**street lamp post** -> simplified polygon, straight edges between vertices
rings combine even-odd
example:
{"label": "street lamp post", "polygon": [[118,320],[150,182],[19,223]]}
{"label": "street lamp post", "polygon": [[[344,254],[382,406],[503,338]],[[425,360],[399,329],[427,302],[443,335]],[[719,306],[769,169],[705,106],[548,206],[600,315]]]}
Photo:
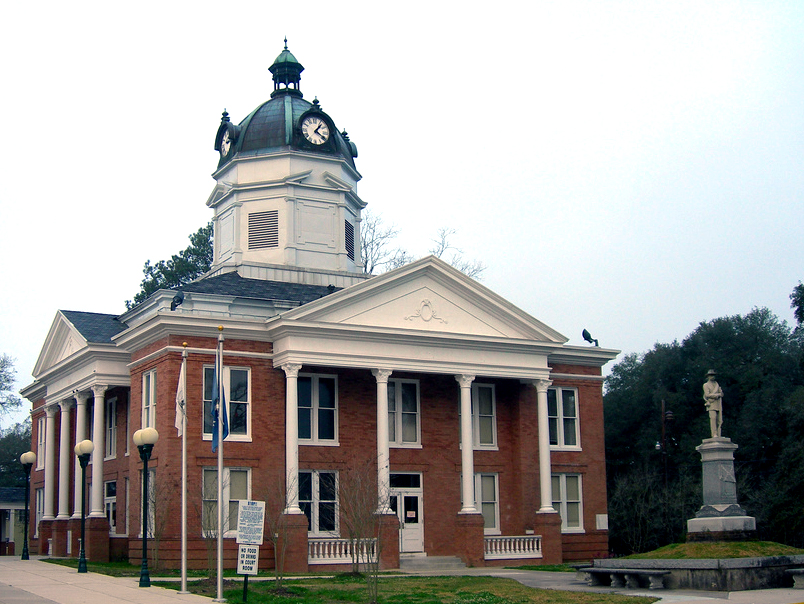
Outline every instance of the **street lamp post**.
{"label": "street lamp post", "polygon": [[78,568],[78,573],[87,573],[87,563],[85,553],[85,529],[86,507],[85,484],[86,486],[86,469],[95,446],[91,440],[83,440],[76,445],[74,450],[78,458],[81,469],[81,527],[80,548]]}
{"label": "street lamp post", "polygon": [[150,587],[150,579],[147,562],[148,511],[148,463],[154,446],[158,440],[159,435],[156,429],[149,427],[135,431],[133,436],[133,440],[139,451],[140,457],[143,462],[142,513],[142,561],[139,587]]}
{"label": "street lamp post", "polygon": [[22,551],[21,560],[29,560],[28,539],[29,515],[30,474],[32,466],[36,460],[36,454],[31,451],[21,454],[20,460],[24,470],[26,478],[25,499],[24,532],[23,550]]}

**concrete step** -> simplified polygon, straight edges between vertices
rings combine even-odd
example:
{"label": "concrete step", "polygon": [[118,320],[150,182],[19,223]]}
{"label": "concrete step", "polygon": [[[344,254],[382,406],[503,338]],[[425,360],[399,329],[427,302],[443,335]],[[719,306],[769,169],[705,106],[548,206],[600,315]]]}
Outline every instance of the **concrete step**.
{"label": "concrete step", "polygon": [[458,570],[465,569],[466,566],[459,557],[447,556],[435,556],[420,555],[416,556],[400,556],[400,571],[429,571]]}

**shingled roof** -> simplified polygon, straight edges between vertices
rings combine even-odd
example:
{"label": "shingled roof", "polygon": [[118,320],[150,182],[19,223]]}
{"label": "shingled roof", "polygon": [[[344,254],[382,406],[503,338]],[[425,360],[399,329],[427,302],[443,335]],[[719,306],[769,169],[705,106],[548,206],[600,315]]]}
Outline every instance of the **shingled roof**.
{"label": "shingled roof", "polygon": [[190,283],[176,289],[188,293],[203,293],[235,296],[254,299],[293,301],[297,302],[301,305],[314,301],[340,289],[333,286],[312,285],[244,278],[234,271]]}
{"label": "shingled roof", "polygon": [[89,343],[97,343],[112,344],[112,337],[127,329],[127,325],[118,319],[117,315],[76,311],[70,311],[62,310],[61,312]]}

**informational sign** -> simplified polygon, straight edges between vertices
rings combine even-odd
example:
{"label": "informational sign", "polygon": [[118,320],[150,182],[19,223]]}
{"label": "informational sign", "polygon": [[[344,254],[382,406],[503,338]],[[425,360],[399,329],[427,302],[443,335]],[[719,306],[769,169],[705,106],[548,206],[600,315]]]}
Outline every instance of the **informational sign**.
{"label": "informational sign", "polygon": [[263,535],[265,512],[265,501],[255,501],[239,500],[239,506],[237,536],[237,543],[243,545],[261,545],[263,542]]}
{"label": "informational sign", "polygon": [[258,571],[259,545],[240,545],[239,550],[237,570],[237,574],[244,575],[257,575]]}

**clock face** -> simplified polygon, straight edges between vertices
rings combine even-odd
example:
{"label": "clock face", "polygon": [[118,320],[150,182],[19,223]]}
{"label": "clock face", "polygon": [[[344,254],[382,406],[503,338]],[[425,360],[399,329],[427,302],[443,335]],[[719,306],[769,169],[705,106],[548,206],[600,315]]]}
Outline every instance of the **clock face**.
{"label": "clock face", "polygon": [[222,156],[227,156],[231,148],[232,140],[231,140],[229,131],[227,130],[224,134],[221,140],[220,147],[220,152]]}
{"label": "clock face", "polygon": [[307,141],[315,145],[322,145],[329,139],[330,133],[327,123],[322,118],[313,115],[305,118],[301,125],[302,132]]}

